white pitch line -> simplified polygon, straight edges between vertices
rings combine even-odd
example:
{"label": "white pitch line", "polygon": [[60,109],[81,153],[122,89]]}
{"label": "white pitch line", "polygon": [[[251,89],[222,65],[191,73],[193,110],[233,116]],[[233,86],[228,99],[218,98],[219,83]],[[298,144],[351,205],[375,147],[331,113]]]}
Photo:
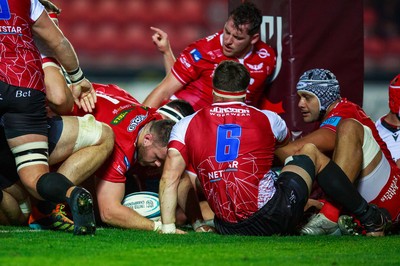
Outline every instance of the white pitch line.
{"label": "white pitch line", "polygon": [[[0,233],[28,233],[32,232],[34,233],[41,232],[52,231],[50,230],[41,230],[25,229],[18,229],[16,230],[0,230]],[[96,231],[103,230],[105,229],[103,228],[97,228]]]}

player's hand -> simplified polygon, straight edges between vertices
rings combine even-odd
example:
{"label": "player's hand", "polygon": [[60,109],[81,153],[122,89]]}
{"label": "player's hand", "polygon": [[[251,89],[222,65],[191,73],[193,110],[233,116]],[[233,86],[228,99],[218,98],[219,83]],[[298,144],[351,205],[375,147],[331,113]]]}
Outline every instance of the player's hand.
{"label": "player's hand", "polygon": [[155,27],[150,27],[154,32],[152,36],[153,43],[155,44],[160,52],[164,54],[165,53],[170,51],[170,44],[168,38],[168,34],[160,29]]}
{"label": "player's hand", "polygon": [[176,229],[175,232],[171,233],[173,232],[164,232],[161,230],[157,231],[161,234],[187,234],[187,232],[180,229]]}
{"label": "player's hand", "polygon": [[86,112],[87,112],[91,113],[95,107],[95,103],[97,102],[97,98],[95,90],[93,88],[92,84],[85,77],[83,80],[78,83],[74,84],[72,84],[72,95],[73,93],[75,103]]}
{"label": "player's hand", "polygon": [[198,226],[200,227],[196,228],[195,232],[204,233],[215,233],[216,231],[214,227],[206,225],[201,225],[203,226]]}
{"label": "player's hand", "polygon": [[309,198],[304,208],[304,211],[307,211],[309,208],[314,207],[319,210],[323,207],[323,203],[321,201]]}
{"label": "player's hand", "polygon": [[187,232],[180,229],[176,229],[175,235],[176,234],[187,234]]}

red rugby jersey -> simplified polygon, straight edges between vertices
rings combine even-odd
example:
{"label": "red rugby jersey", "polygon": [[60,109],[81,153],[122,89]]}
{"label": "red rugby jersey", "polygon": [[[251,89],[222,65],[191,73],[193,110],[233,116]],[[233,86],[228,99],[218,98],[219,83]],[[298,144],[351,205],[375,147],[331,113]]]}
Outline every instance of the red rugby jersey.
{"label": "red rugby jersey", "polygon": [[212,77],[215,69],[220,62],[226,60],[233,60],[241,63],[249,70],[251,77],[250,85],[247,91],[246,99],[246,103],[257,107],[265,87],[267,78],[272,75],[276,64],[276,58],[275,51],[269,46],[260,40],[254,45],[253,50],[248,53],[244,59],[231,58],[224,55],[222,49],[222,32],[219,32],[197,41],[188,46],[180,55],[177,59],[172,68],[172,73],[185,87],[175,93],[175,97],[189,101],[196,111],[212,103]]}
{"label": "red rugby jersey", "polygon": [[[259,110],[243,103],[236,102],[232,103],[218,103],[203,109],[191,116],[186,117],[174,126],[169,143],[169,148],[178,150],[183,157],[188,168],[194,170],[198,177],[208,202],[217,217],[227,222],[237,222],[250,216],[259,209],[258,203],[260,182],[269,171],[272,165],[276,143],[285,141],[289,134],[284,120],[271,111]],[[270,198],[276,192],[272,182],[272,186],[263,189],[263,194],[268,193]]]}
{"label": "red rugby jersey", "polygon": [[31,27],[45,9],[37,0],[8,0],[2,2],[0,17],[0,80],[8,84],[19,87],[36,89],[44,92],[44,80],[42,68],[42,64],[40,54],[33,40]]}

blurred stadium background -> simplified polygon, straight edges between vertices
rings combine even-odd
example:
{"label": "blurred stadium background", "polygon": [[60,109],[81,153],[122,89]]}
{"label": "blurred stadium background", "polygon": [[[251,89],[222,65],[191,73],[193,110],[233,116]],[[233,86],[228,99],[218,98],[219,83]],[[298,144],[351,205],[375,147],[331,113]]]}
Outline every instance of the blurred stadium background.
{"label": "blurred stadium background", "polygon": [[[221,29],[228,13],[228,0],[52,0],[62,11],[60,18],[60,27],[73,44],[80,59],[81,65],[89,79],[94,82],[117,84],[131,92],[138,100],[142,101],[153,87],[159,83],[165,75],[161,55],[151,41],[152,32],[150,26],[159,27],[167,32],[171,41],[173,50],[176,55],[191,42]],[[389,82],[399,72],[400,60],[400,0],[364,0],[364,102],[363,107],[374,120],[387,112],[387,90]]]}

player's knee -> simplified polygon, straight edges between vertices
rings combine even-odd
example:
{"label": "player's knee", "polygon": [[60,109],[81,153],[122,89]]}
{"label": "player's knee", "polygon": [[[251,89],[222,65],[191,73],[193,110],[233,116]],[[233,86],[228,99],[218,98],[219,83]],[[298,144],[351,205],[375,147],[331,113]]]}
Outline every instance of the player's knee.
{"label": "player's knee", "polygon": [[83,117],[78,117],[79,127],[78,131],[79,130],[77,138],[75,145],[73,149],[73,153],[83,148],[98,144],[102,135],[102,132],[103,128],[102,123],[96,120],[93,115],[89,114],[88,114]]}
{"label": "player's knee", "polygon": [[340,121],[337,127],[337,134],[341,136],[362,136],[363,128],[362,124],[356,120],[351,118],[349,118]]}
{"label": "player's knee", "polygon": [[104,147],[104,152],[111,153],[112,149],[113,151],[115,137],[113,131],[110,126],[104,123],[103,122],[102,129],[102,133],[101,140],[102,144]]}
{"label": "player's knee", "polygon": [[305,143],[302,148],[298,151],[297,151],[295,155],[306,155],[311,158],[311,160],[315,162],[317,157],[318,157],[319,153],[320,153],[318,149],[314,144],[310,143]]}
{"label": "player's knee", "polygon": [[298,154],[300,155],[295,155],[288,157],[285,161],[285,166],[290,165],[294,165],[299,167],[305,170],[311,178],[313,181],[315,177],[315,165],[313,160],[307,155],[303,154]]}
{"label": "player's knee", "polygon": [[13,148],[11,150],[15,158],[17,169],[18,172],[23,168],[28,166],[37,165],[41,164],[48,165],[48,142],[40,141],[35,142],[31,142],[20,145]]}
{"label": "player's knee", "polygon": [[52,202],[57,203],[65,201],[66,197],[66,193],[68,189],[75,185],[63,175],[59,173],[46,173],[40,177],[36,185],[36,189],[38,193],[43,199],[48,200]]}

